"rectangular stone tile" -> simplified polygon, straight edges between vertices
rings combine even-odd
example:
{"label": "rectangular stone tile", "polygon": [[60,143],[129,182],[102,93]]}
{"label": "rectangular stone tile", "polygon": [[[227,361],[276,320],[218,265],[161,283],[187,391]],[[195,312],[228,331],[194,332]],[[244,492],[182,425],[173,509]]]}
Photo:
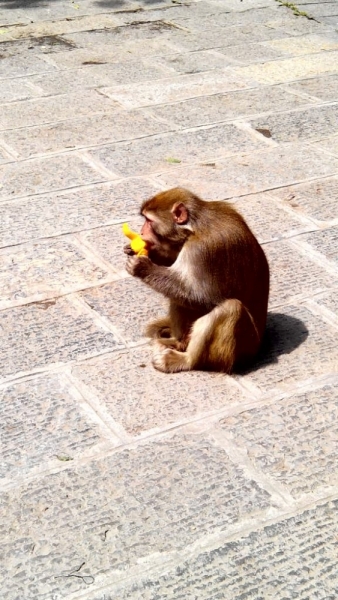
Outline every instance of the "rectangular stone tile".
{"label": "rectangular stone tile", "polygon": [[235,67],[234,70],[240,77],[247,77],[258,82],[265,84],[273,84],[286,82],[313,76],[317,76],[322,73],[337,73],[338,51],[333,51],[328,53],[324,52],[320,54],[310,55],[305,57],[301,57],[269,62],[262,64],[243,67]]}
{"label": "rectangular stone tile", "polygon": [[119,45],[129,41],[154,39],[160,37],[166,39],[175,35],[178,31],[176,27],[169,22],[160,19],[156,21],[138,21],[137,17],[133,22],[129,24],[106,29],[102,29],[68,34],[66,38],[78,47],[83,47],[88,48],[99,45]]}
{"label": "rectangular stone tile", "polygon": [[178,378],[176,374],[164,374],[154,369],[151,363],[151,349],[144,346],[127,354],[121,354],[116,361],[116,354],[98,358],[74,367],[72,374],[86,386],[88,395],[94,394],[104,410],[132,436],[136,436],[148,430],[165,429],[170,425],[211,413],[215,411],[240,405],[245,399],[239,389],[231,378],[221,374],[200,372],[182,373]]}
{"label": "rectangular stone tile", "polygon": [[338,178],[328,178],[299,185],[275,190],[271,193],[277,197],[290,207],[297,213],[311,218],[319,225],[329,225],[334,223],[338,223],[337,204],[338,190]]}
{"label": "rectangular stone tile", "polygon": [[[156,293],[151,288],[135,278],[128,277],[110,284],[84,291],[80,293],[81,298],[94,310],[102,316],[108,318],[122,337],[128,343],[133,343],[144,341],[143,334],[146,324],[160,316],[164,316],[167,312],[167,302],[162,295]],[[120,264],[125,264],[126,260],[123,251],[123,247],[128,241],[123,237],[121,231],[121,242],[119,246],[120,254]]]}
{"label": "rectangular stone tile", "polygon": [[[70,190],[60,194],[42,194],[36,197],[4,202],[0,203],[0,247],[13,244],[25,242],[35,238],[53,236],[60,234],[78,231],[89,228],[125,220],[138,214],[142,201],[158,192],[158,188],[141,179],[124,181],[116,183],[105,183],[78,190]],[[120,238],[121,224],[118,228]]]}
{"label": "rectangular stone tile", "polygon": [[280,19],[273,21],[267,21],[266,26],[278,31],[281,31],[288,36],[296,36],[309,34],[328,35],[332,36],[334,33],[330,27],[323,22],[319,22],[315,20],[312,20],[301,17],[295,17],[290,19],[290,13],[288,10],[284,13],[285,17],[281,15]]}
{"label": "rectangular stone tile", "polygon": [[65,363],[81,358],[87,357],[104,350],[114,350],[122,345],[113,334],[106,330],[85,312],[65,298],[61,298],[43,303],[36,303],[0,312],[1,349],[0,364],[0,378],[4,378],[57,363]]}
{"label": "rectangular stone tile", "polygon": [[270,48],[284,52],[290,55],[305,55],[315,53],[320,53],[324,51],[338,50],[338,36],[332,35],[332,37],[327,34],[323,35],[310,34],[308,35],[300,36],[283,39],[273,40],[265,42],[265,45]]}
{"label": "rectangular stone tile", "polygon": [[269,148],[263,152],[258,152],[227,158],[226,163],[222,158],[202,163],[197,166],[192,165],[182,168],[178,165],[171,165],[171,169],[158,175],[156,179],[164,185],[171,186],[179,185],[190,188],[203,197],[222,199],[266,190],[289,185],[296,182],[311,178],[338,173],[338,163],[334,157],[328,157],[322,160],[322,154],[310,148],[299,145],[286,145],[282,147]]}
{"label": "rectangular stone tile", "polygon": [[315,226],[303,222],[296,217],[283,210],[279,204],[275,203],[270,195],[264,193],[246,196],[237,199],[235,198],[231,199],[231,203],[234,203],[235,207],[243,216],[260,243],[275,241],[284,238],[288,238],[307,231],[312,231]]}
{"label": "rectangular stone tile", "polygon": [[27,128],[3,131],[2,138],[23,157],[37,156],[49,152],[57,152],[69,148],[73,148],[104,144],[108,142],[131,139],[162,132],[171,127],[158,122],[139,111],[128,111],[114,110],[110,114],[94,115],[90,117],[71,119],[57,123]]}
{"label": "rectangular stone tile", "polygon": [[[205,50],[207,51],[188,52],[177,54],[170,54],[169,56],[155,57],[152,62],[165,67],[172,72],[173,71],[184,74],[198,73],[215,69],[222,69],[230,65],[234,64],[234,61],[228,59],[221,53],[215,51]],[[170,75],[168,71],[168,78]]]}
{"label": "rectangular stone tile", "polygon": [[252,115],[259,113],[265,113],[271,111],[275,112],[277,106],[280,111],[294,108],[308,103],[309,101],[286,92],[279,87],[265,87],[263,88],[232,92],[190,99],[184,101],[169,105],[154,107],[147,110],[156,117],[160,117],[183,127],[193,127],[204,124],[209,124],[220,121],[235,119],[241,116]]}
{"label": "rectangular stone tile", "polygon": [[[231,27],[248,26],[251,24],[263,24],[268,21],[279,19],[281,13],[279,6],[274,7],[272,3],[265,7],[249,7],[247,2],[241,6],[234,7],[233,12],[229,12],[229,8],[221,4],[219,6],[219,10],[215,10],[215,7],[207,3],[201,2],[202,5],[209,6],[208,11],[201,17],[196,10],[195,7],[182,17],[178,13],[174,19],[175,23],[178,23],[191,29],[203,30],[211,30],[216,27]],[[165,13],[166,18],[172,9],[168,9]]]}
{"label": "rectangular stone tile", "polygon": [[338,456],[338,386],[329,386],[275,403],[271,405],[243,412],[239,415],[223,419],[220,424],[227,437],[229,436],[233,443],[245,449],[254,466],[275,481],[284,486],[297,499],[306,494],[320,492],[322,487],[335,486],[338,482],[338,476],[335,466]]}
{"label": "rectangular stone tile", "polygon": [[224,54],[227,58],[232,59],[239,63],[245,64],[249,64],[257,62],[262,63],[285,57],[285,53],[276,49],[265,46],[265,43],[257,43],[253,44],[248,42],[243,45],[237,45],[221,47],[217,47],[217,52]]}
{"label": "rectangular stone tile", "polygon": [[138,600],[143,597],[149,600],[189,599],[208,600],[212,599],[241,600],[273,598],[288,599],[294,598],[307,599],[335,600],[338,587],[338,579],[336,565],[338,527],[337,522],[337,501],[333,501],[279,522],[267,526],[212,550],[202,552],[196,557],[182,557],[179,564],[164,573],[163,567],[158,574],[145,574],[131,584],[113,582],[105,592],[101,591],[92,596],[92,600]]}
{"label": "rectangular stone tile", "polygon": [[106,14],[98,14],[96,15],[74,16],[59,20],[47,21],[43,21],[32,23],[28,23],[20,27],[13,26],[8,28],[12,39],[19,39],[24,36],[25,37],[36,36],[40,37],[45,36],[58,36],[69,33],[79,31],[85,31],[93,29],[99,29],[107,27],[113,27],[119,25],[119,19],[117,16]]}
{"label": "rectangular stone tile", "polygon": [[35,88],[33,85],[29,85],[30,78],[9,79],[1,81],[1,94],[0,103],[25,100],[31,98],[33,98],[39,95],[39,88]]}
{"label": "rectangular stone tile", "polygon": [[335,290],[330,293],[324,295],[320,298],[316,298],[316,304],[325,308],[330,311],[338,318],[338,298],[337,291]]}
{"label": "rectangular stone tile", "polygon": [[191,131],[172,133],[168,135],[154,137],[143,140],[136,140],[127,144],[109,145],[91,150],[91,155],[100,160],[104,166],[116,173],[126,176],[141,175],[166,169],[175,169],[177,160],[182,164],[191,162],[200,161],[254,149],[263,145],[248,133],[231,124]]}
{"label": "rectangular stone tile", "polygon": [[[318,139],[327,135],[335,131],[338,121],[338,104],[326,106],[305,108],[292,112],[280,114],[269,115],[250,121],[251,126],[256,130],[263,129],[268,129],[273,140],[280,142],[296,142],[309,139]],[[338,135],[337,137],[337,150],[338,148]]]}
{"label": "rectangular stone tile", "polygon": [[337,7],[337,3],[335,2],[326,2],[324,3],[312,3],[311,7],[308,8],[308,11],[311,16],[320,17],[325,17],[329,16],[338,17]]}
{"label": "rectangular stone tile", "polygon": [[80,68],[46,73],[42,75],[33,75],[28,78],[30,83],[41,89],[41,95],[48,95],[69,94],[74,92],[74,89],[90,89],[104,86],[110,84],[111,80],[107,83],[107,77],[102,69],[98,71],[98,67],[105,66],[95,64]]}
{"label": "rectangular stone tile", "polygon": [[324,101],[336,101],[338,97],[338,75],[325,75],[321,77],[315,77],[311,79],[306,79],[298,82],[294,82],[285,89],[294,90],[305,93]]}
{"label": "rectangular stone tile", "polygon": [[307,246],[308,247],[315,250],[319,253],[329,261],[338,266],[338,227],[335,227],[328,229],[301,236],[298,240],[306,250]]}
{"label": "rectangular stone tile", "polygon": [[73,69],[78,67],[85,66],[88,62],[94,64],[111,64],[133,60],[137,60],[140,56],[144,57],[153,56],[169,55],[178,51],[177,47],[169,41],[159,38],[144,40],[130,40],[119,45],[104,43],[96,44],[79,48],[75,48],[70,52],[65,51],[53,56],[53,60],[62,70],[67,69]]}
{"label": "rectangular stone tile", "polygon": [[162,81],[150,81],[137,84],[116,86],[106,88],[104,92],[128,108],[135,108],[150,105],[162,104],[195,97],[220,93],[231,90],[242,89],[248,87],[244,80],[234,74],[232,71],[224,69],[210,72],[205,72],[202,78],[198,73],[169,78],[169,77]]}
{"label": "rectangular stone tile", "polygon": [[311,378],[338,373],[337,338],[337,330],[303,307],[293,307],[288,306],[269,312],[265,339],[253,369],[249,369],[245,375],[238,376],[240,380],[253,383],[263,392],[284,390],[293,391],[295,386]]}
{"label": "rectangular stone tile", "polygon": [[338,155],[338,135],[336,134],[334,135],[329,137],[321,140],[316,143],[315,146],[319,149],[323,148],[325,150],[335,155]]}
{"label": "rectangular stone tile", "polygon": [[56,71],[57,67],[50,64],[36,56],[19,56],[13,56],[2,58],[0,64],[0,79],[4,79],[22,76],[32,75],[49,71]]}
{"label": "rectangular stone tile", "polygon": [[[111,456],[50,475],[2,494],[3,509],[2,544],[4,559],[2,566],[2,594],[9,600],[20,597],[26,600],[41,600],[55,596],[64,597],[74,592],[92,593],[89,587],[90,583],[102,586],[109,576],[114,578],[143,561],[174,551],[180,552],[185,546],[221,530],[225,533],[241,520],[253,517],[269,507],[270,498],[267,492],[245,476],[242,470],[231,463],[224,451],[198,436],[177,436],[163,441],[151,442],[136,449],[130,448]],[[87,579],[67,576],[78,568]]]}
{"label": "rectangular stone tile", "polygon": [[36,125],[69,119],[90,116],[100,113],[111,113],[116,112],[117,104],[109,98],[99,93],[95,90],[82,90],[80,96],[78,92],[74,93],[45,98],[38,98],[24,102],[22,101],[14,103],[0,105],[0,127],[3,129],[12,129]]}
{"label": "rectangular stone tile", "polygon": [[74,242],[72,238],[67,237],[53,241],[48,240],[6,248],[0,251],[0,262],[2,266],[0,274],[0,310],[13,306],[34,301],[38,301],[74,291],[80,290],[95,284],[99,285],[112,278],[111,273],[84,254],[78,244]]}
{"label": "rectangular stone tile", "polygon": [[72,386],[58,375],[48,375],[48,376],[17,383],[0,389],[0,410],[1,416],[0,423],[2,450],[2,457],[0,469],[0,480],[10,481],[13,477],[24,477],[28,475],[34,470],[57,467],[63,458],[73,459],[81,456],[89,450],[93,450],[104,442],[98,423],[79,399]]}
{"label": "rectangular stone tile", "polygon": [[25,161],[4,165],[0,170],[2,182],[2,187],[0,193],[0,199],[8,199],[31,194],[36,194],[44,192],[97,182],[103,181],[105,177],[86,163],[78,156],[74,154],[63,154],[63,155],[41,158],[29,161]]}
{"label": "rectangular stone tile", "polygon": [[301,254],[296,247],[286,241],[264,245],[264,250],[267,256],[270,266],[271,275],[270,298],[270,304],[274,306],[284,302],[289,302],[293,299],[299,297],[311,297],[314,293],[330,289],[334,285],[338,283],[338,271],[336,282],[334,277],[326,271],[311,259],[307,257],[306,253]]}

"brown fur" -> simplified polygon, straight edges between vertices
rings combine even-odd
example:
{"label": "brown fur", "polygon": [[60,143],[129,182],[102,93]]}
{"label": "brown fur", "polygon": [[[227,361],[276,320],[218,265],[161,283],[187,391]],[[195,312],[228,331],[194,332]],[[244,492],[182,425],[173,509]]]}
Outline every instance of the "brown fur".
{"label": "brown fur", "polygon": [[148,335],[154,339],[153,365],[164,372],[172,372],[195,369],[211,369],[230,373],[236,365],[247,363],[258,351],[265,328],[269,288],[269,269],[265,254],[241,215],[228,203],[217,201],[205,202],[186,189],[177,188],[158,194],[144,203],[140,212],[147,218],[140,234],[148,242],[149,256],[133,256],[128,259],[127,271],[170,299],[169,317],[152,323],[147,329]]}

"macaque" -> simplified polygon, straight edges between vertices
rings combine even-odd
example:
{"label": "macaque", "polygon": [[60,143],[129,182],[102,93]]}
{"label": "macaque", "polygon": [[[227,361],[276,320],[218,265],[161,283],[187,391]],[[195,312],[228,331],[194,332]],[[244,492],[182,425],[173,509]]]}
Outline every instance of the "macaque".
{"label": "macaque", "polygon": [[145,219],[140,235],[147,244],[148,256],[135,256],[129,245],[123,250],[128,254],[127,271],[169,299],[169,315],[148,325],[146,333],[153,341],[153,364],[156,369],[168,373],[197,369],[221,371],[229,374],[236,367],[246,365],[256,355],[261,343],[266,323],[269,288],[269,267],[263,250],[241,215],[228,203],[221,201],[204,201],[186,189],[175,188],[158,194],[144,202],[140,210]]}

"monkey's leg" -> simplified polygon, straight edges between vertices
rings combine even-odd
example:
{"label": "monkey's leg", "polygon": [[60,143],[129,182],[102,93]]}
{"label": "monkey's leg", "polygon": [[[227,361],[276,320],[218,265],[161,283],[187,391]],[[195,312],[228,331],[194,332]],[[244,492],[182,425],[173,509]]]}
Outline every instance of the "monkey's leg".
{"label": "monkey's leg", "polygon": [[260,342],[255,325],[248,311],[240,301],[231,299],[224,302],[209,313],[198,319],[193,325],[190,340],[186,352],[179,352],[175,349],[165,348],[157,341],[153,358],[155,368],[168,373],[197,369],[210,369],[230,373],[236,362],[244,361],[256,354]]}
{"label": "monkey's leg", "polygon": [[171,338],[171,328],[170,317],[164,317],[156,320],[148,324],[145,330],[145,336],[153,339],[166,338]]}

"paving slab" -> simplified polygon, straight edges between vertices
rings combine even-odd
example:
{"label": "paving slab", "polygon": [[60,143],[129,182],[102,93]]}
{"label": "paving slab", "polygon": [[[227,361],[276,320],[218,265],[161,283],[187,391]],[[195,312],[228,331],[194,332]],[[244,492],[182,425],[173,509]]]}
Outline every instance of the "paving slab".
{"label": "paving slab", "polygon": [[338,227],[334,227],[329,229],[309,234],[311,235],[305,235],[299,238],[300,243],[306,248],[308,247],[313,249],[326,259],[334,264],[338,267]]}
{"label": "paving slab", "polygon": [[320,77],[314,77],[310,79],[301,80],[297,82],[295,82],[289,87],[290,91],[295,90],[300,92],[305,93],[324,101],[335,101],[338,95],[338,79],[337,75],[331,75],[325,76]]}

